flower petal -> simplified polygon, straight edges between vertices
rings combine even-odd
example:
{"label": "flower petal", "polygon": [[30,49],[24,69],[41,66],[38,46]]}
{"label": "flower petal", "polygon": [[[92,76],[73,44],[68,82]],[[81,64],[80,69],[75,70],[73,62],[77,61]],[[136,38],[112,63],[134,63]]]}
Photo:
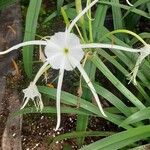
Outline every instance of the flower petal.
{"label": "flower petal", "polygon": [[134,5],[130,3],[129,0],[126,0],[126,1],[129,6],[133,6]]}
{"label": "flower petal", "polygon": [[51,57],[48,57],[47,60],[53,69],[60,69],[60,68],[62,64],[61,65],[61,60],[65,58],[64,57],[62,54],[57,54],[57,53]]}
{"label": "flower petal", "polygon": [[133,82],[134,83],[132,84],[137,85],[136,78],[138,71],[140,65],[145,58],[146,57],[150,54],[150,45],[148,44],[146,45],[140,49],[140,54],[136,62],[135,66],[132,71],[129,75],[130,75],[129,79],[130,78],[129,84],[132,80]]}
{"label": "flower petal", "polygon": [[53,37],[49,40],[47,40],[47,44],[44,50],[44,52],[47,58],[51,57],[57,53],[58,55],[58,53],[62,53],[62,49],[59,45],[59,43],[57,43],[57,44],[51,41],[51,39],[54,37],[52,36]]}
{"label": "flower petal", "polygon": [[37,109],[38,111],[38,109],[42,110],[43,108],[43,103],[41,98],[41,94],[40,94],[36,85],[35,85],[32,81],[29,86],[25,89],[23,90],[24,96],[24,102],[22,107],[20,108],[22,109],[26,106],[30,99],[33,101]]}
{"label": "flower petal", "polygon": [[48,68],[47,67],[49,63],[50,62],[46,61],[41,68],[40,68],[33,81],[33,84],[36,84],[37,81],[40,77],[46,70],[44,70]]}
{"label": "flower petal", "polygon": [[99,1],[97,0],[92,1],[88,6],[87,6],[83,9],[84,10],[80,12],[82,13],[79,13],[71,23],[67,30],[67,32],[71,32],[71,31],[73,27],[76,23],[88,10]]}
{"label": "flower petal", "polygon": [[94,97],[101,112],[104,117],[107,117],[104,111],[103,110],[103,109],[100,102],[99,98],[93,85],[88,76],[81,65],[80,62],[79,62],[73,57],[71,57],[71,59],[72,63],[76,64],[77,67],[80,72],[88,85]]}
{"label": "flower petal", "polygon": [[26,106],[29,101],[29,98],[24,97],[24,98],[23,102],[24,100],[23,104],[20,109],[22,109]]}
{"label": "flower petal", "polygon": [[75,46],[80,46],[81,48],[80,44],[80,40],[79,37],[75,34],[73,33],[63,32],[66,36],[66,41],[67,39],[66,43],[68,48],[77,47]]}
{"label": "flower petal", "polygon": [[36,40],[34,41],[29,41],[21,43],[18,44],[12,47],[5,51],[1,52],[0,51],[0,55],[6,54],[14,50],[16,50],[21,47],[31,45],[47,45],[47,41]]}
{"label": "flower petal", "polygon": [[112,44],[107,44],[95,43],[92,43],[88,44],[82,44],[82,46],[80,47],[85,48],[105,48],[112,49],[116,49],[124,51],[133,52],[141,52],[141,50],[139,49],[135,49],[121,46]]}
{"label": "flower petal", "polygon": [[50,41],[58,46],[58,47],[63,48],[67,46],[66,43],[67,45],[66,39],[67,41],[65,32],[58,32],[56,33],[51,37]]}
{"label": "flower petal", "polygon": [[62,84],[64,73],[64,63],[66,62],[63,61],[59,72],[59,76],[57,88],[57,97],[56,101],[57,115],[57,124],[55,130],[56,131],[59,129],[61,120],[60,104],[61,89],[62,85]]}

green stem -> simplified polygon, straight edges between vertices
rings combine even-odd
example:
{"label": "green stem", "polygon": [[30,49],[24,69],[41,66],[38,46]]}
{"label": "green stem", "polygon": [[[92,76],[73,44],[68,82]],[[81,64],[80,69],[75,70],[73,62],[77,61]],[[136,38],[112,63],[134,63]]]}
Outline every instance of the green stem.
{"label": "green stem", "polygon": [[[89,36],[90,42],[93,42],[93,38],[92,25],[91,12],[91,8],[90,8],[87,15],[89,16],[88,22],[89,24]],[[90,2],[91,4],[91,0],[87,0],[87,6]]]}
{"label": "green stem", "polygon": [[[81,27],[85,41],[88,41],[87,35],[84,23],[85,21],[84,20],[84,16],[80,17],[79,21],[81,25]],[[76,9],[77,15],[81,13],[82,11],[82,4],[81,0],[75,0]]]}

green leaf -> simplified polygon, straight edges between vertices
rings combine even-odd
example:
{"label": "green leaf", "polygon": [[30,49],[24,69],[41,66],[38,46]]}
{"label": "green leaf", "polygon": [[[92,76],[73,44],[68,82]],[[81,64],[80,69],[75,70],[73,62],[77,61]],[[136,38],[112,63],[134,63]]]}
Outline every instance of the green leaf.
{"label": "green leaf", "polygon": [[57,11],[59,15],[60,13],[61,7],[63,6],[64,0],[57,0]]}
{"label": "green leaf", "polygon": [[[112,10],[113,20],[114,30],[119,29],[123,29],[123,25],[122,16],[121,8],[120,7],[112,6]],[[120,4],[119,1],[120,0],[111,0],[113,3]],[[122,39],[123,39],[123,36],[118,36]]]}
{"label": "green leaf", "polygon": [[[45,106],[42,111],[36,111],[38,110],[34,107],[29,107],[22,109],[20,109],[10,115],[10,119],[18,115],[20,115],[32,113],[57,113],[56,108],[57,107]],[[86,116],[88,115],[95,116],[94,114],[88,111],[86,111],[82,109],[78,108],[73,108],[69,107],[65,106],[67,107],[61,107],[61,113],[70,114],[78,114],[82,115],[81,114]]]}
{"label": "green leaf", "polygon": [[[99,108],[93,104],[85,100],[71,94],[63,91],[61,91],[61,101],[62,103],[76,106],[78,103],[79,100],[80,104],[80,108],[81,108],[94,114],[100,116],[98,117],[103,117],[103,116],[99,110]],[[105,112],[107,116],[105,119],[110,121],[114,123],[115,124],[120,125],[121,123],[125,118],[125,117],[118,115],[113,114],[105,111]],[[44,86],[39,86],[38,88],[41,93],[45,94],[51,98],[55,100],[56,98],[56,92],[57,90],[53,88],[49,88]],[[125,126],[127,127],[123,127],[127,129],[132,127],[129,126]]]}
{"label": "green leaf", "polygon": [[140,109],[144,109],[145,107],[140,100],[138,100],[136,96],[135,96],[121,83],[109,70],[105,65],[96,54],[92,57],[91,61],[92,59],[92,61],[95,65],[108,79],[121,93],[133,103],[136,107]]}
{"label": "green leaf", "polygon": [[[40,9],[41,7],[42,0],[34,1],[36,0],[30,0],[30,2],[27,12],[26,21],[25,30],[24,41],[28,41],[36,39],[35,38],[36,31],[38,18]],[[27,46],[23,48],[23,58],[24,68],[26,73],[29,78],[33,77],[32,76],[32,72],[33,56],[33,46]]]}
{"label": "green leaf", "polygon": [[[99,131],[85,131],[87,132],[83,131],[77,131],[79,132],[75,131],[77,132],[66,133],[61,135],[59,135],[54,138],[53,139],[52,144],[58,141],[60,141],[66,139],[70,139],[75,138],[86,137],[90,136],[91,137],[106,137],[111,135],[115,133],[113,132]],[[50,139],[52,139],[51,137]]]}
{"label": "green leaf", "polygon": [[4,9],[6,7],[15,3],[17,1],[15,0],[0,0],[0,10]]}
{"label": "green leaf", "polygon": [[138,0],[137,3],[136,1],[132,7],[129,8],[131,9],[128,9],[128,10],[123,17],[124,18],[133,10],[137,7],[146,3],[150,1],[148,0]]}
{"label": "green leaf", "polygon": [[[59,12],[55,11],[45,19],[43,23],[45,24],[46,23],[57,16],[59,14],[57,13]],[[63,9],[66,10],[69,8],[73,7],[75,4],[74,2],[63,6]]]}
{"label": "green leaf", "polygon": [[[136,60],[138,56],[138,54],[126,52],[121,51],[117,50],[113,50],[112,52],[117,56],[117,60],[118,58],[127,66],[128,66],[129,69],[132,70],[135,64]],[[137,75],[140,80],[141,80],[146,86],[148,82],[149,84],[150,77],[148,73],[148,70],[150,70],[150,66],[148,60],[147,62],[146,58],[142,64],[142,68],[141,66],[139,70],[138,69],[138,73]],[[128,47],[130,46],[128,45],[119,39],[115,36],[113,36],[113,38],[116,44]],[[108,34],[109,30],[104,27],[103,28],[103,36],[105,36],[105,34]],[[108,37],[107,41],[107,43],[109,38],[109,43],[110,43],[112,39],[110,38],[112,37]],[[150,86],[148,86],[146,87],[150,89]]]}
{"label": "green leaf", "polygon": [[[76,131],[86,131],[88,125],[89,117],[89,116],[82,115],[78,115],[77,118]],[[95,80],[95,76],[96,68],[90,61],[87,61],[84,67],[84,68],[88,75],[90,79]],[[92,96],[92,95],[89,89],[83,87],[83,93],[82,98],[87,100],[87,101],[91,102]],[[84,137],[80,137],[82,138],[78,138],[77,141],[78,146],[81,147],[83,145],[84,141]]]}
{"label": "green leaf", "polygon": [[150,1],[148,4],[147,2],[147,8],[150,15]]}
{"label": "green leaf", "polygon": [[[97,49],[98,54],[99,54],[105,58],[106,59],[118,69],[124,76],[125,78],[129,73],[122,64],[117,61],[116,58],[108,54],[108,52],[102,49]],[[136,87],[134,88],[138,88],[137,89],[141,94],[147,101],[149,104],[150,102],[150,98],[148,94],[140,84],[138,83]]]}
{"label": "green leaf", "polygon": [[121,110],[119,111],[127,116],[131,115],[132,114],[129,108],[117,97],[112,93],[103,87],[97,84],[94,84],[94,86],[98,94],[105,98],[107,100],[117,108],[119,109],[117,110]]}
{"label": "green leaf", "polygon": [[[110,5],[122,8],[126,10],[129,10],[130,8],[130,6],[128,6],[121,4],[111,3],[113,2],[100,1],[101,5],[102,4]],[[141,10],[135,8],[130,11],[134,13],[135,13],[144,17],[150,19],[150,17],[149,13],[147,13]],[[148,1],[149,0],[147,0],[147,1]]]}
{"label": "green leaf", "polygon": [[92,26],[93,32],[93,37],[94,41],[99,41],[99,38],[97,37],[100,37],[102,30],[102,28],[101,28],[104,24],[105,18],[106,20],[106,15],[108,7],[109,6],[105,5],[98,4],[95,14],[94,19]]}
{"label": "green leaf", "polygon": [[148,137],[150,137],[150,125],[144,125],[146,126],[142,126],[135,128],[129,129],[125,131],[118,133],[108,137],[101,140],[99,140],[87,146],[85,146],[79,150],[115,150],[120,149],[133,143],[137,141],[142,140]]}
{"label": "green leaf", "polygon": [[120,126],[123,126],[128,124],[132,124],[146,119],[150,119],[150,107],[148,107],[144,109],[137,112],[130,116],[122,122]]}

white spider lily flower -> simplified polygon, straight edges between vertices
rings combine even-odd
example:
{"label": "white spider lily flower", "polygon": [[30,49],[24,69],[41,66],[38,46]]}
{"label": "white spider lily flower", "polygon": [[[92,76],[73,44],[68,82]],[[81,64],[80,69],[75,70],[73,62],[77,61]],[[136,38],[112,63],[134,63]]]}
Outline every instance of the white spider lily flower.
{"label": "white spider lily flower", "polygon": [[148,44],[146,45],[140,49],[140,54],[138,58],[134,67],[134,68],[130,74],[131,75],[129,83],[132,81],[133,81],[134,85],[137,85],[136,78],[138,71],[139,67],[142,62],[150,53],[150,45]]}
{"label": "white spider lily flower", "polygon": [[42,75],[45,70],[49,68],[46,67],[48,66],[48,62],[45,62],[41,68],[40,68],[33,81],[34,82],[30,82],[30,84],[27,88],[23,90],[24,95],[23,102],[24,102],[21,108],[22,109],[26,106],[30,99],[34,102],[35,108],[36,106],[37,111],[40,110],[41,112],[44,106],[42,101],[41,94],[40,94],[36,85],[36,83],[41,75]]}
{"label": "white spider lily flower", "polygon": [[43,107],[44,107],[43,104],[41,97],[41,95],[38,90],[36,85],[32,82],[31,82],[29,86],[25,89],[23,90],[24,96],[23,102],[24,100],[24,102],[21,108],[22,109],[26,106],[30,99],[31,100],[34,102],[34,103],[37,110],[37,111],[40,110],[42,111]]}
{"label": "white spider lily flower", "polygon": [[56,129],[57,131],[60,125],[60,97],[62,82],[63,80],[64,70],[70,71],[77,67],[80,72],[88,85],[90,88],[91,92],[92,92],[95,99],[102,114],[106,117],[106,115],[103,110],[99,99],[95,89],[86,73],[80,63],[80,62],[84,55],[84,53],[82,49],[82,46],[78,37],[75,34],[67,32],[59,32],[54,34],[48,42],[48,43],[45,48],[45,54],[47,58],[47,60],[53,69],[60,69],[59,74],[58,84],[57,89],[57,123],[55,131]]}

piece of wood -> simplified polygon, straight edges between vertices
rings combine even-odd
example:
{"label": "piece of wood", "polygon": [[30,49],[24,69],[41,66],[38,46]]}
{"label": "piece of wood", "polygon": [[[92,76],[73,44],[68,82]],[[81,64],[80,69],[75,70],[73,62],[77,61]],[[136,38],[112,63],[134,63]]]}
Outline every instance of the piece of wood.
{"label": "piece of wood", "polygon": [[[0,142],[0,150],[22,150],[21,138],[22,120],[22,116],[20,116],[16,117],[11,120],[8,120],[7,117],[9,118],[8,116],[8,112],[10,114],[20,108],[19,96],[18,95],[17,91],[10,91],[12,90],[8,88],[10,87],[6,87],[6,77],[8,74],[12,74],[12,72],[14,69],[12,63],[12,59],[18,58],[17,57],[18,53],[19,52],[15,51],[6,55],[0,56],[0,116],[1,125],[0,132]],[[17,0],[15,4],[5,8],[5,9],[1,11],[0,16],[0,51],[3,51],[14,45],[18,44],[22,41],[22,37],[21,10],[19,2],[19,0]],[[12,94],[6,94],[7,91]],[[2,141],[1,139],[2,136]]]}
{"label": "piece of wood", "polygon": [[[22,116],[21,115],[14,118],[9,118],[6,123],[6,124],[2,138],[2,150],[22,150],[21,136],[22,124]],[[16,111],[16,110],[20,108],[20,104],[19,99],[18,92],[14,92],[9,96],[8,100],[9,104],[9,110],[10,114],[11,114]]]}

